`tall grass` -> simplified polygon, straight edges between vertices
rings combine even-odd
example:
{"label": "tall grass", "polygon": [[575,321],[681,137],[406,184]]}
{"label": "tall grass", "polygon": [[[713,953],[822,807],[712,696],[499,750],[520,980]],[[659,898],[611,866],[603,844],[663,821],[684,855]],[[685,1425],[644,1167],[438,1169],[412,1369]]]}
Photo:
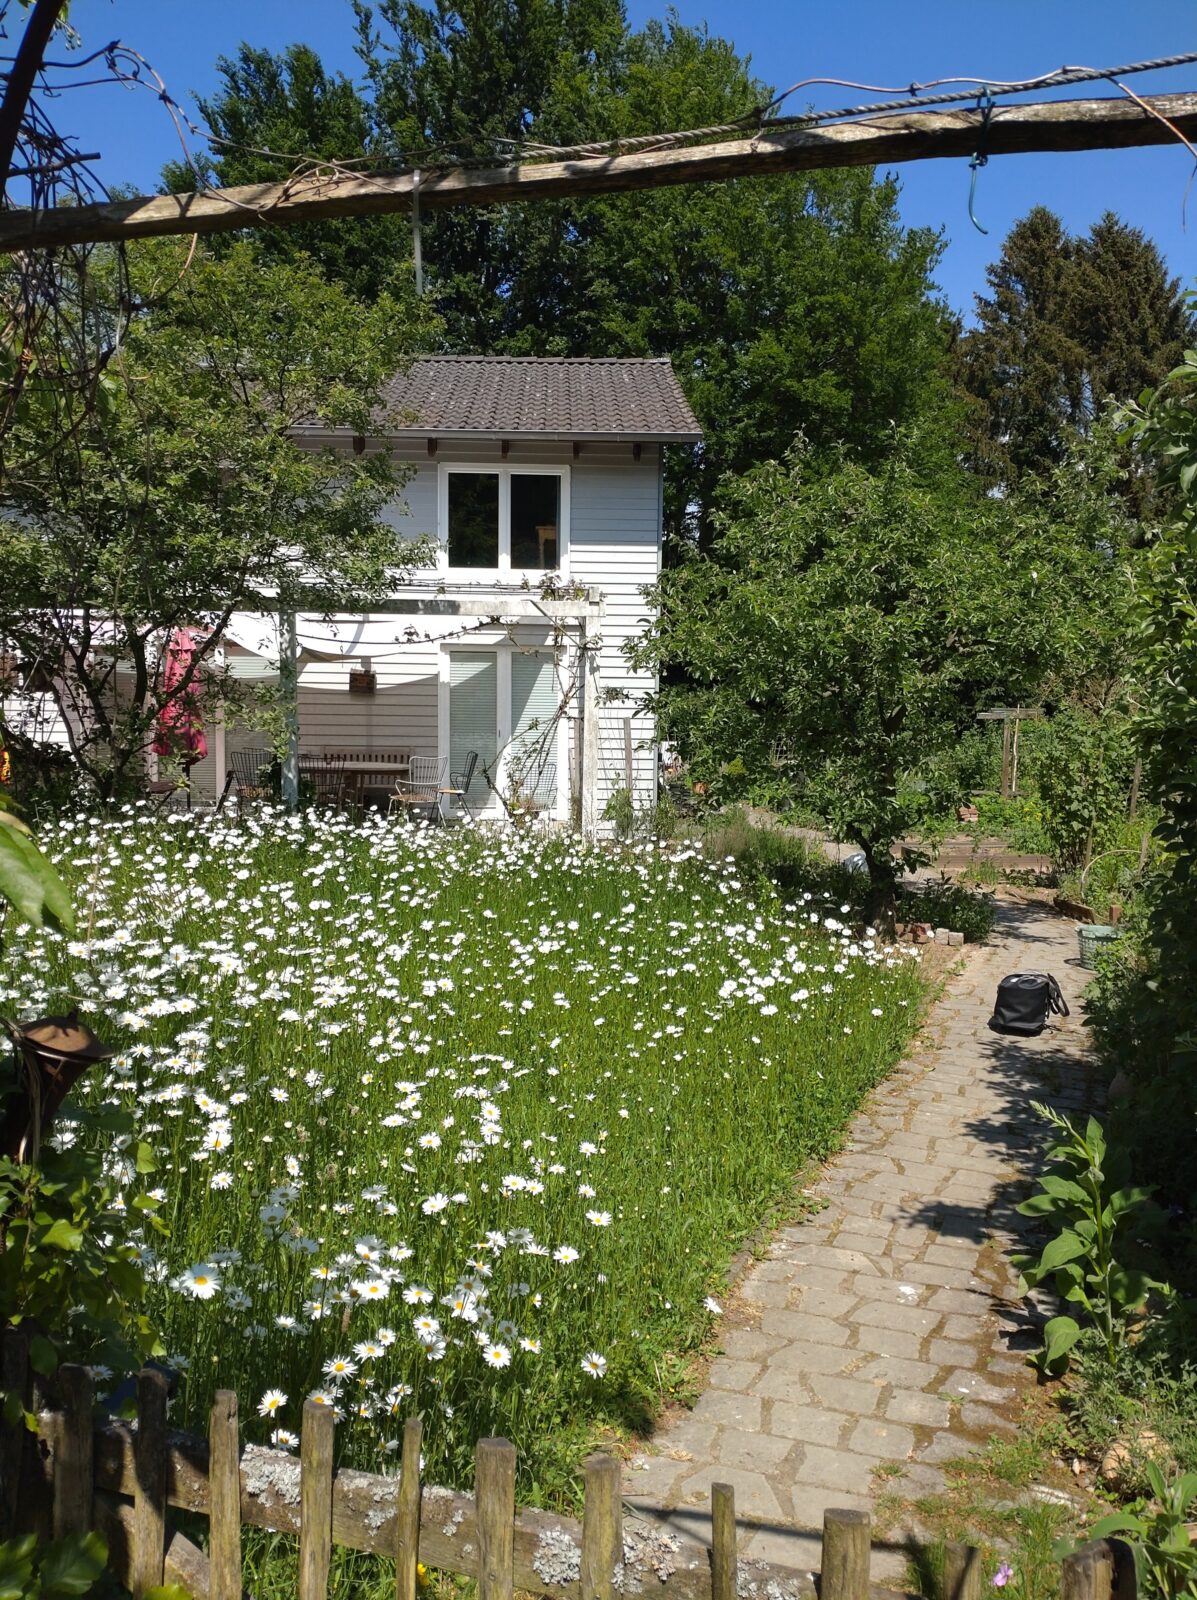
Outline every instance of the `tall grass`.
{"label": "tall grass", "polygon": [[710,1296],[732,1251],[808,1159],[827,1151],[864,1092],[894,1063],[913,1025],[919,992],[916,962],[844,927],[838,904],[807,898],[791,905],[688,849],[643,847],[614,854],[563,839],[351,823],[342,818],[157,819],[132,811],[114,820],[65,821],[46,842],[77,891],[82,929],[70,943],[50,932],[17,934],[0,960],[0,1004],[29,1016],[74,997],[118,1053],[89,1092],[132,1109],[160,1164],[148,1179],[124,1171],[128,1197],[152,1188],[170,1233],[144,1244],[155,1314],[185,1378],[177,1417],[200,1424],[215,1386],[237,1389],[251,1436],[289,1444],[309,1393],[338,1408],[342,1457],[367,1466],[390,1458],[407,1414],[423,1412],[429,1478],[468,1481],[477,1437],[502,1432],[519,1447],[525,1498],[560,1499],[593,1431],[644,1427],[659,1396],[655,1374],[666,1354],[694,1347],[719,1311]]}

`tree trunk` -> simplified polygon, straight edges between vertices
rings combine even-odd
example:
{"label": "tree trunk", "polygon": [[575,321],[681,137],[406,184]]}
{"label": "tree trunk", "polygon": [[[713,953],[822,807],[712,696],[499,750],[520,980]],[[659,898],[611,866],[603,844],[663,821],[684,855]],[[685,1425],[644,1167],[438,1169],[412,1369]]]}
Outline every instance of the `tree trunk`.
{"label": "tree trunk", "polygon": [[874,927],[887,939],[895,938],[896,918],[896,886],[897,866],[887,845],[859,837],[854,840],[864,854],[869,878],[869,893],[866,913],[869,924]]}

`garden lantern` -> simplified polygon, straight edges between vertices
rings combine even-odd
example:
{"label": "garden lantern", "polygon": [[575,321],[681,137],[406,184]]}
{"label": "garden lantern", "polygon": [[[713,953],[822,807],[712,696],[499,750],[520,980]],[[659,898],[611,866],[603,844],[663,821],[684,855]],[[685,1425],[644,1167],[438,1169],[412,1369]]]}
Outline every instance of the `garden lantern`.
{"label": "garden lantern", "polygon": [[49,1128],[69,1091],[91,1064],[109,1059],[113,1053],[73,1011],[65,1015],[44,1017],[24,1024],[4,1023],[13,1045],[16,1073],[0,1125],[0,1152],[17,1162],[35,1161],[44,1132]]}

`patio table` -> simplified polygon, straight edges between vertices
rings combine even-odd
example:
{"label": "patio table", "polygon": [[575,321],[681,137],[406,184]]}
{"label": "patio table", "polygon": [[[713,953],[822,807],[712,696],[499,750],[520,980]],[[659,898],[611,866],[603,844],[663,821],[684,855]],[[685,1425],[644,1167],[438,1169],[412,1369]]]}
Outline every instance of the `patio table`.
{"label": "patio table", "polygon": [[346,803],[363,807],[366,791],[371,788],[391,788],[396,779],[407,777],[410,771],[411,752],[407,751],[377,752],[362,751],[346,753],[343,767],[346,783]]}

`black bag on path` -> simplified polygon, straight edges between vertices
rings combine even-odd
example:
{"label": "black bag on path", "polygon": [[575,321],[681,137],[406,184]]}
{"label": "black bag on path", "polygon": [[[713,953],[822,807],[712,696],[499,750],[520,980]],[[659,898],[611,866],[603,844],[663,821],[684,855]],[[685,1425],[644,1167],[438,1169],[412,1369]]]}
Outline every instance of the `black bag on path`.
{"label": "black bag on path", "polygon": [[1046,1026],[1051,1012],[1068,1017],[1069,1009],[1056,979],[1048,973],[1014,973],[1003,978],[999,984],[994,1010],[988,1025],[993,1031],[1026,1036],[1038,1035]]}

